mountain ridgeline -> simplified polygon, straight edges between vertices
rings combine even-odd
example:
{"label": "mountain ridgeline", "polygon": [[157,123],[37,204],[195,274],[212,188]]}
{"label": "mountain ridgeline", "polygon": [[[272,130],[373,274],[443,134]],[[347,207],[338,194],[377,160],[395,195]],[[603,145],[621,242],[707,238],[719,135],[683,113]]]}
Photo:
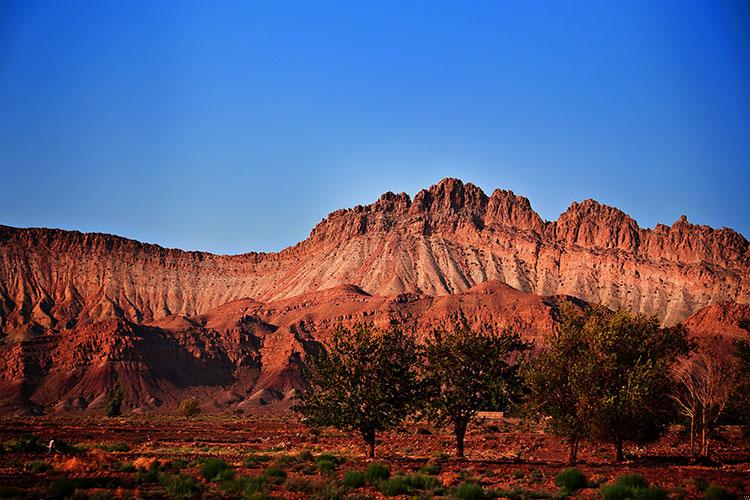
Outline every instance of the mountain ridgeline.
{"label": "mountain ridgeline", "polygon": [[186,395],[198,397],[209,408],[220,410],[233,405],[263,407],[301,388],[301,366],[337,324],[370,321],[383,325],[402,324],[422,332],[462,310],[472,322],[497,328],[512,327],[535,340],[551,329],[555,309],[560,300],[582,300],[657,316],[666,325],[674,325],[710,305],[719,312],[694,324],[712,324],[712,317],[735,318],[744,315],[750,299],[750,255],[748,241],[735,231],[691,224],[683,217],[672,225],[643,229],[627,214],[591,200],[573,204],[555,221],[543,221],[526,198],[498,189],[488,196],[475,185],[448,178],[411,198],[406,194],[387,193],[370,205],[335,211],[315,227],[307,239],[278,253],[252,253],[230,256],[168,249],[115,236],[46,229],[18,229],[0,225],[0,412],[100,410],[106,388],[117,380],[123,385],[130,410],[147,411],[170,408]]}

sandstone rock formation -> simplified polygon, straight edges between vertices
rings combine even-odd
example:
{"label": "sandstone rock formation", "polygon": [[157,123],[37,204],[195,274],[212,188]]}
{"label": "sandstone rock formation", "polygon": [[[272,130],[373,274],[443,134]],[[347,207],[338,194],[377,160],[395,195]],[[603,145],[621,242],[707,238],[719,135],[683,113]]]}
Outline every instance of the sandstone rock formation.
{"label": "sandstone rock formation", "polygon": [[543,221],[526,198],[498,189],[488,196],[473,184],[448,178],[411,198],[406,194],[387,193],[371,205],[335,211],[314,228],[307,239],[278,253],[252,253],[230,256],[167,249],[114,236],[45,229],[0,229],[0,411],[100,409],[104,389],[116,379],[126,380],[131,408],[144,411],[172,407],[184,395],[195,395],[218,409],[231,405],[257,406],[298,390],[303,359],[341,322],[370,321],[383,325],[399,324],[425,331],[463,309],[472,321],[497,328],[512,326],[532,340],[551,328],[555,303],[567,296],[658,316],[665,325],[676,324],[707,305],[723,312],[726,303],[750,304],[750,256],[748,240],[732,230],[692,225],[683,217],[672,225],[644,229],[620,210],[589,200],[574,204],[554,222]]}

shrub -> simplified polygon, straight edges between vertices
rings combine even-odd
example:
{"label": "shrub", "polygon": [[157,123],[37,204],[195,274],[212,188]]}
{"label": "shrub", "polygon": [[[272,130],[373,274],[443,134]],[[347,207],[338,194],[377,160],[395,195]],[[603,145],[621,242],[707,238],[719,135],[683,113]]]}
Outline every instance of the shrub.
{"label": "shrub", "polygon": [[45,461],[33,461],[25,464],[25,468],[32,472],[37,473],[42,473],[47,472],[53,470],[53,466]]}
{"label": "shrub", "polygon": [[[157,482],[159,479],[159,468],[160,464],[158,460],[154,460],[149,466],[148,470],[142,468],[138,470],[136,477],[136,481],[140,483],[148,483]],[[137,466],[135,462],[133,464]]]}
{"label": "shrub", "polygon": [[345,498],[347,493],[345,487],[340,486],[336,481],[329,481],[319,485],[311,496],[312,500],[339,500]]}
{"label": "shrub", "polygon": [[657,487],[648,487],[647,481],[640,474],[631,474],[619,477],[614,484],[606,485],[602,487],[601,493],[603,500],[625,500],[629,499],[648,500],[667,500],[668,496],[667,492],[661,488]]}
{"label": "shrub", "polygon": [[253,454],[245,459],[243,463],[245,467],[252,468],[260,464],[266,463],[271,461],[272,457],[268,455],[262,454]]}
{"label": "shrub", "polygon": [[440,485],[439,481],[434,477],[422,474],[411,474],[406,476],[407,482],[410,487],[417,489],[423,490],[427,490],[439,487]]}
{"label": "shrub", "polygon": [[287,491],[305,493],[310,494],[314,489],[314,483],[308,479],[304,478],[294,477],[288,477],[284,483],[284,487]]}
{"label": "shrub", "polygon": [[719,486],[713,485],[709,485],[703,492],[703,498],[707,500],[729,500],[733,497],[727,490]]}
{"label": "shrub", "polygon": [[644,489],[648,487],[648,483],[642,475],[638,474],[630,474],[619,477],[616,481],[616,484],[633,490],[640,489]]}
{"label": "shrub", "polygon": [[428,464],[419,469],[419,472],[430,475],[437,475],[440,473],[441,469],[440,465],[434,464]]}
{"label": "shrub", "polygon": [[297,458],[300,462],[310,462],[314,460],[313,454],[310,450],[304,449],[306,450],[302,450],[298,453]]}
{"label": "shrub", "polygon": [[276,466],[272,466],[265,471],[264,475],[268,481],[273,484],[281,484],[287,479],[287,474],[285,470],[281,468]]}
{"label": "shrub", "polygon": [[184,474],[174,474],[176,475],[164,476],[161,482],[165,489],[172,497],[179,498],[193,498],[199,496],[201,489],[200,485],[194,477]]}
{"label": "shrub", "polygon": [[463,500],[483,500],[488,497],[483,488],[479,484],[472,482],[467,482],[462,484],[456,489],[455,494],[456,497]]}
{"label": "shrub", "polygon": [[50,498],[63,499],[72,497],[75,492],[75,485],[70,479],[64,478],[60,478],[50,482],[47,493]]}
{"label": "shrub", "polygon": [[116,471],[129,473],[136,472],[136,466],[131,463],[119,463],[119,462],[115,465],[115,469]]}
{"label": "shrub", "polygon": [[122,442],[113,443],[105,444],[104,443],[96,445],[96,447],[104,451],[111,452],[126,452],[130,451],[130,447],[126,443]]}
{"label": "shrub", "polygon": [[390,471],[388,467],[378,462],[369,464],[365,471],[365,477],[368,483],[373,483],[388,479],[390,476]]}
{"label": "shrub", "polygon": [[224,480],[231,479],[233,476],[233,471],[223,460],[215,458],[208,458],[203,461],[200,471],[201,476],[208,481],[217,482]]}
{"label": "shrub", "polygon": [[587,482],[585,475],[576,468],[566,468],[558,473],[555,479],[555,484],[559,487],[568,492],[572,492],[577,490],[586,486]]}
{"label": "shrub", "polygon": [[381,493],[387,496],[394,496],[407,494],[411,491],[411,487],[406,476],[399,475],[388,479],[384,480],[379,483],[378,488]]}
{"label": "shrub", "polygon": [[316,466],[318,470],[322,473],[333,473],[336,469],[336,464],[334,461],[326,460],[322,460],[318,459],[316,462]]}
{"label": "shrub", "polygon": [[709,485],[708,481],[704,478],[698,477],[692,479],[692,481],[694,485],[699,491],[703,492]]}
{"label": "shrub", "polygon": [[347,472],[344,476],[342,482],[344,486],[352,488],[359,488],[365,485],[365,478],[364,474],[358,471],[351,470]]}
{"label": "shrub", "polygon": [[231,495],[247,497],[262,497],[266,495],[268,491],[268,487],[266,477],[262,475],[258,476],[247,476],[229,480],[222,482],[220,488]]}
{"label": "shrub", "polygon": [[31,433],[24,433],[17,439],[6,442],[5,445],[8,450],[16,452],[41,452],[46,451],[46,447],[42,442],[40,437]]}

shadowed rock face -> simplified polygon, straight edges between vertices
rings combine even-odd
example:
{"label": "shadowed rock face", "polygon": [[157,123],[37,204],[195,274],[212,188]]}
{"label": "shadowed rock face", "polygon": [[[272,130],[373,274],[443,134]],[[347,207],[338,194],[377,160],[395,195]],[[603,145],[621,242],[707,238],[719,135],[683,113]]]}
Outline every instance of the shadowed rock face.
{"label": "shadowed rock face", "polygon": [[[692,225],[683,217],[672,225],[644,229],[620,210],[589,200],[574,204],[554,222],[542,221],[527,199],[499,189],[488,196],[476,186],[453,179],[446,179],[411,198],[406,194],[387,193],[371,205],[335,211],[314,228],[307,240],[277,253],[224,256],[162,248],[114,236],[43,229],[19,229],[0,226],[0,331],[3,335],[0,400],[13,401],[10,407],[96,408],[101,402],[102,387],[124,377],[134,409],[167,408],[188,393],[214,405],[245,403],[248,390],[257,402],[299,387],[301,363],[337,323],[356,320],[413,325],[439,324],[460,307],[475,309],[473,320],[484,324],[514,326],[531,339],[550,329],[554,300],[540,297],[568,296],[658,316],[666,326],[680,322],[703,307],[728,302],[750,304],[750,260],[747,240],[733,230]],[[518,299],[510,309],[500,305],[511,297]]]}

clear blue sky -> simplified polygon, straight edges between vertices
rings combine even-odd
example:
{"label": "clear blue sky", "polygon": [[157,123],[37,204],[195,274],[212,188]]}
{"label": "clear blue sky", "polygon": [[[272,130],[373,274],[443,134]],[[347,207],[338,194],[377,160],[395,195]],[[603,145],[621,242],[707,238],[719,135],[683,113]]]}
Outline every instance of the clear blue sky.
{"label": "clear blue sky", "polygon": [[592,197],[630,212],[642,226],[674,222],[683,212],[693,222],[750,231],[750,3],[722,1],[427,1],[173,2],[0,0],[0,223],[18,226],[42,226],[114,233],[167,246],[227,253],[279,249],[305,238],[313,226],[334,209],[372,202],[385,190],[412,194],[448,175],[476,183],[487,192],[500,186],[527,196],[541,216],[554,220],[573,201]]}

